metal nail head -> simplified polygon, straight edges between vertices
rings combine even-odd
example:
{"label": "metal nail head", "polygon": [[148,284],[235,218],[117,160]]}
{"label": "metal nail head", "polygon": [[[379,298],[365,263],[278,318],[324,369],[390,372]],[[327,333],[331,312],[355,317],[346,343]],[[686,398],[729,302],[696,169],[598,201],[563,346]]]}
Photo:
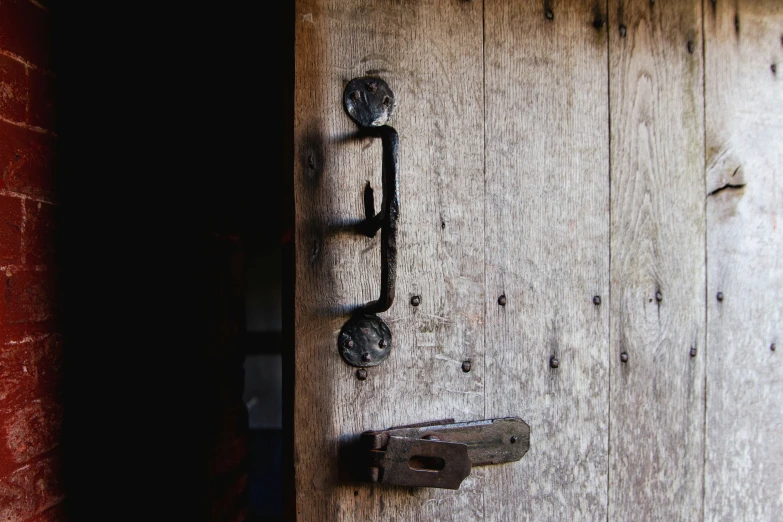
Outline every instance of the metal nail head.
{"label": "metal nail head", "polygon": [[471,362],[469,361],[464,361],[462,364],[461,368],[463,372],[468,373],[466,372],[470,372],[471,368]]}
{"label": "metal nail head", "polygon": [[417,295],[411,298],[410,302],[412,306],[419,306],[421,303],[421,297]]}
{"label": "metal nail head", "polygon": [[498,300],[498,304],[502,306],[505,306],[507,303],[507,299],[504,293],[503,295],[499,296]]}
{"label": "metal nail head", "polygon": [[550,360],[550,367],[554,369],[557,369],[559,366],[559,361],[556,357],[552,356]]}
{"label": "metal nail head", "polygon": [[722,292],[718,292],[716,296],[717,300],[719,301],[723,301],[724,297],[724,294]]}
{"label": "metal nail head", "polygon": [[367,371],[363,369],[359,369],[356,373],[356,376],[358,380],[363,381],[367,379]]}
{"label": "metal nail head", "polygon": [[593,304],[597,306],[601,304],[601,297],[597,295],[595,296],[594,296],[592,300]]}
{"label": "metal nail head", "polygon": [[620,358],[621,362],[625,363],[627,362],[629,357],[627,353],[626,352],[622,352],[620,355]]}

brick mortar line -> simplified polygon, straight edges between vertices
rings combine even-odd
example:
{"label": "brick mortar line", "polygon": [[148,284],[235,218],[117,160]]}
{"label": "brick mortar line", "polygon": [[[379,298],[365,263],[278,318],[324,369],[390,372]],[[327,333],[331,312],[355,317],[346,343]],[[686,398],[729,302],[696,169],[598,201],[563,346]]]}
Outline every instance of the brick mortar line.
{"label": "brick mortar line", "polygon": [[13,273],[30,272],[47,272],[47,264],[25,265],[18,265],[10,264],[8,265],[0,266],[0,270],[5,272],[6,276],[10,277]]}
{"label": "brick mortar line", "polygon": [[[54,443],[54,445],[43,450],[26,460],[20,463],[20,467],[16,469],[4,478],[9,477],[19,472],[23,471],[45,459],[55,454],[60,446],[61,446],[59,441]],[[57,496],[62,498],[51,505],[46,505],[35,513],[36,515],[55,505],[61,501],[64,496],[62,494]],[[26,403],[36,403],[40,404],[43,403],[42,399],[49,397],[40,396]],[[48,400],[47,403],[52,403],[52,400]]]}
{"label": "brick mortar line", "polygon": [[6,189],[0,189],[0,196],[14,197],[26,200],[30,200],[35,201],[41,203],[45,203],[54,206],[59,206],[59,205],[51,201],[43,199],[37,198],[20,193],[11,191]]}
{"label": "brick mortar line", "polygon": [[42,134],[48,135],[56,138],[57,134],[54,132],[41,127],[33,126],[26,123],[14,121],[4,117],[5,116],[0,116],[0,121],[19,127],[36,132]]}
{"label": "brick mortar line", "polygon": [[50,14],[50,12],[48,8],[36,0],[29,0],[32,4],[41,9],[48,14]]}
{"label": "brick mortar line", "polygon": [[20,228],[21,237],[20,239],[21,259],[22,265],[27,265],[27,256],[26,252],[27,242],[26,238],[27,218],[27,208],[26,199],[21,199],[22,221]]}
{"label": "brick mortar line", "polygon": [[15,474],[25,470],[29,468],[32,465],[28,462],[29,463],[25,464],[11,472],[8,476],[9,477]]}
{"label": "brick mortar line", "polygon": [[35,336],[25,335],[22,339],[14,341],[8,341],[4,344],[11,345],[15,345],[26,344],[38,341],[43,340],[54,335],[58,335],[55,333],[47,333],[43,334],[39,334]]}
{"label": "brick mortar line", "polygon": [[25,111],[25,121],[30,121],[30,97],[31,99],[30,93],[31,89],[30,88],[30,68],[26,66],[25,67],[26,90]]}
{"label": "brick mortar line", "polygon": [[0,48],[0,55],[10,58],[19,62],[29,68],[35,70],[53,78],[57,78],[56,74],[49,70],[38,66],[26,60],[22,57],[16,54]]}

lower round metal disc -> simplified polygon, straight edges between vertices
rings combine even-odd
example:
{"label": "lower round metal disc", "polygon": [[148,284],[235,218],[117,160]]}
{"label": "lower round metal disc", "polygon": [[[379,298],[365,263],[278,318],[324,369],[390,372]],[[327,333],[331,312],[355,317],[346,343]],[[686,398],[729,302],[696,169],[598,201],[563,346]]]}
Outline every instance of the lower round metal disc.
{"label": "lower round metal disc", "polygon": [[338,350],[345,362],[352,366],[359,367],[369,367],[378,365],[388,357],[391,351],[392,339],[391,333],[388,327],[376,314],[362,314],[354,316],[345,323],[338,338]]}

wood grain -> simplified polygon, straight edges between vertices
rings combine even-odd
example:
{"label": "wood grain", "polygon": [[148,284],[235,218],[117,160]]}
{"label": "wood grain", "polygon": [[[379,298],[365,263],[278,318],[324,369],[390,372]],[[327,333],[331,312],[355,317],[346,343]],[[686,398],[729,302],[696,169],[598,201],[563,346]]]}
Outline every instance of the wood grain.
{"label": "wood grain", "polygon": [[[780,520],[783,515],[783,453],[780,440],[783,427],[783,229],[783,58],[783,2],[742,0],[734,2],[705,3],[706,71],[705,92],[707,155],[707,210],[708,310],[706,484],[705,507],[707,521]],[[724,295],[721,302],[716,298],[718,291]],[[769,349],[776,342],[776,352]]]}
{"label": "wood grain", "polygon": [[611,173],[611,332],[609,520],[696,520],[702,518],[704,436],[705,252],[703,83],[701,41],[701,1],[687,0],[667,3],[644,0],[611,1],[610,24]]}
{"label": "wood grain", "polygon": [[[487,519],[501,521],[524,520],[600,520],[606,518],[609,320],[607,298],[609,283],[607,30],[596,19],[606,19],[599,4],[572,2],[514,2],[491,0],[485,5],[486,173],[486,417],[518,415],[531,425],[531,449],[519,463],[485,468]],[[557,369],[549,368],[552,355],[560,361]],[[594,295],[603,297],[605,304],[593,305]],[[500,295],[506,295],[506,306],[497,304]]]}
{"label": "wood grain", "polygon": [[[783,510],[783,453],[776,448],[783,425],[783,368],[780,324],[783,296],[783,235],[780,231],[783,154],[783,7],[777,0],[697,1],[610,0],[607,13],[604,2],[417,1],[299,0],[296,13],[295,182],[296,203],[295,422],[296,507],[299,520],[774,520]],[[458,491],[396,488],[346,482],[337,469],[342,450],[362,431],[449,417],[469,420],[518,415],[531,425],[531,451],[518,463],[476,468]],[[379,242],[351,232],[363,212],[362,191],[368,181],[380,192],[381,143],[358,137],[341,104],[344,83],[365,73],[384,76],[398,96],[393,124],[401,138],[399,267],[396,303],[383,317],[393,330],[392,357],[360,382],[336,352],[336,335],[352,309],[379,295]]]}
{"label": "wood grain", "polygon": [[[458,491],[387,487],[343,482],[337,471],[340,449],[362,431],[437,419],[475,420],[484,418],[484,310],[482,28],[482,3],[445,0],[415,1],[301,0],[296,10],[295,181],[296,204],[295,437],[296,501],[299,521],[357,520],[481,520],[483,515],[481,475],[471,475]],[[363,215],[362,192],[368,180],[380,195],[382,146],[376,141],[354,138],[356,128],[342,109],[342,91],[347,80],[367,74],[383,76],[397,95],[396,114],[391,123],[400,134],[400,190],[399,255],[396,300],[390,311],[381,315],[393,332],[393,350],[388,361],[370,370],[366,381],[359,381],[337,353],[336,336],[352,308],[378,297],[380,274],[379,238],[369,239],[350,232],[350,227]],[[471,360],[473,370],[467,373],[460,369],[464,360]],[[410,306],[411,296],[421,295],[421,306]]]}

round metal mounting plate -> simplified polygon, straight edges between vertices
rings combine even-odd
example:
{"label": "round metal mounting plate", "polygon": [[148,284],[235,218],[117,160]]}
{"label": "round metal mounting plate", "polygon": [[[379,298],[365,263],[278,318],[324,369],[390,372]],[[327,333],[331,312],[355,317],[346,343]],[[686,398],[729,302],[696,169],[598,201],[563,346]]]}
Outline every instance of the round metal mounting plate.
{"label": "round metal mounting plate", "polygon": [[338,340],[338,350],[345,362],[352,366],[359,367],[370,367],[378,365],[389,356],[392,345],[392,337],[389,328],[378,316],[371,314],[362,314],[353,317],[346,322],[342,328]]}
{"label": "round metal mounting plate", "polygon": [[392,115],[395,104],[394,94],[384,80],[374,77],[362,77],[351,80],[347,85],[344,91],[344,102],[345,110],[356,123],[363,127],[377,127],[385,125]]}

